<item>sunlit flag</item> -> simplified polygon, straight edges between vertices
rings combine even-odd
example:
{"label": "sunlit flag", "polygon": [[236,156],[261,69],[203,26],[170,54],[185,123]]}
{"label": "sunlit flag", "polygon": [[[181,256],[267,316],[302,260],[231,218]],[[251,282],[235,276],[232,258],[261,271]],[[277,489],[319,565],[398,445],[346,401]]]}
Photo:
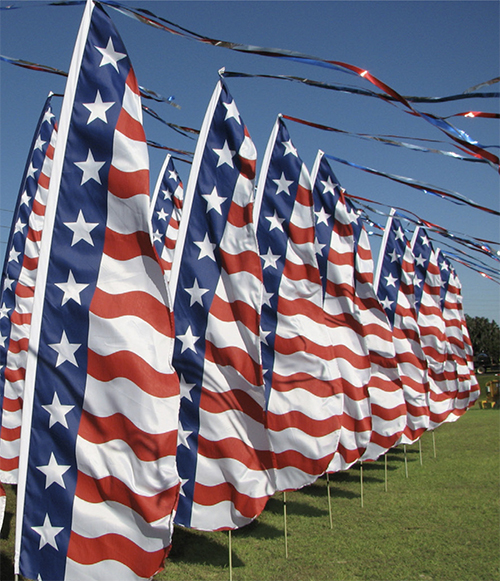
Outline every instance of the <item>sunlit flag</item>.
{"label": "sunlit flag", "polygon": [[52,96],[48,96],[44,106],[34,136],[14,213],[2,277],[0,308],[0,481],[17,484],[18,474],[20,437],[26,366],[33,300],[42,231],[53,157],[57,134],[55,117],[51,107]]}
{"label": "sunlit flag", "polygon": [[16,532],[16,571],[31,579],[53,580],[106,579],[148,579],[160,569],[170,546],[178,484],[175,462],[179,384],[169,356],[173,346],[173,328],[165,282],[151,244],[149,221],[149,163],[142,121],[141,103],[136,79],[122,42],[104,10],[89,0],[86,5],[74,51],[64,97],[48,197],[34,301],[23,410]]}
{"label": "sunlit flag", "polygon": [[393,331],[393,339],[400,378],[402,383],[407,410],[407,424],[401,442],[410,444],[416,441],[429,426],[429,416],[428,397],[429,389],[426,359],[420,343],[420,337],[415,306],[414,291],[414,278],[415,274],[414,257],[400,221],[395,217],[393,209],[386,223],[381,246],[375,285],[380,300],[387,315]]}
{"label": "sunlit flag", "polygon": [[205,115],[185,193],[183,211],[170,282],[174,303],[176,333],[174,365],[181,379],[181,405],[179,421],[178,471],[182,481],[176,523],[188,527],[204,530],[232,529],[245,525],[258,516],[274,491],[270,475],[273,464],[264,419],[264,394],[259,335],[262,274],[252,217],[256,160],[256,151],[235,103],[224,82],[218,81]]}
{"label": "sunlit flag", "polygon": [[176,242],[178,237],[179,225],[182,214],[183,198],[183,185],[175,168],[171,154],[167,154],[161,169],[151,200],[151,207],[150,205],[153,244],[166,277],[169,281]]}

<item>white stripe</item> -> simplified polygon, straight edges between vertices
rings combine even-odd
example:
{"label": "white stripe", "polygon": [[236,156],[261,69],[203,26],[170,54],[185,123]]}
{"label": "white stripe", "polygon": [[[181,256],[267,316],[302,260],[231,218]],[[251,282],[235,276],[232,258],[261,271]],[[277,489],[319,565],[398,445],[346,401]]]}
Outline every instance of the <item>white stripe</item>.
{"label": "white stripe", "polygon": [[[134,140],[115,130],[113,148],[112,166],[123,172],[131,173],[140,170],[149,170],[149,157],[146,142]],[[145,194],[148,192],[140,192]]]}
{"label": "white stripe", "polygon": [[141,100],[140,96],[135,93],[126,83],[122,103],[122,107],[131,117],[137,121],[142,125],[143,123]]}
{"label": "white stripe", "polygon": [[115,232],[122,234],[134,234],[137,232],[149,232],[149,226],[146,218],[148,210],[148,195],[135,195],[129,198],[124,199],[113,195],[112,192],[108,192],[108,207],[107,228]]}
{"label": "white stripe", "polygon": [[106,560],[94,564],[86,565],[75,562],[68,558],[66,558],[65,581],[109,581],[133,579],[136,581],[144,580],[149,581],[149,578],[137,577],[128,567],[117,561]]}
{"label": "white stripe", "polygon": [[227,528],[228,523],[233,523],[233,528],[239,528],[249,523],[249,522],[259,515],[256,515],[252,518],[243,517],[230,501],[224,501],[212,506],[199,505],[193,502],[192,506],[191,527],[203,531],[213,531],[222,528]]}
{"label": "white stripe", "polygon": [[[280,353],[276,353],[274,367],[274,371],[280,375],[286,377],[295,374],[298,369],[302,372],[310,375],[318,380],[329,381],[336,378],[340,375],[337,365],[336,360],[329,361],[321,359],[310,353],[300,351],[289,355],[285,355]],[[300,353],[300,366],[297,365],[297,353]]]}
{"label": "white stripe", "polygon": [[326,397],[320,397],[298,386],[290,391],[284,392],[273,390],[269,402],[269,411],[278,415],[285,415],[290,412],[297,411],[304,413],[307,409],[307,416],[314,421],[319,421],[326,420],[334,416],[340,416],[342,413],[342,394],[334,395],[330,395]]}

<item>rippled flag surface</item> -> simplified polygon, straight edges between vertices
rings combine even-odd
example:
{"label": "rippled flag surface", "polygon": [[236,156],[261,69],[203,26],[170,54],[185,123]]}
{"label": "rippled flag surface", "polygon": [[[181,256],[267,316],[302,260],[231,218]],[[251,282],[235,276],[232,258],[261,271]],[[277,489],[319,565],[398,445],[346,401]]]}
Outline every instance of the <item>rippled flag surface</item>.
{"label": "rippled flag surface", "polygon": [[16,569],[27,578],[76,581],[80,579],[148,579],[161,568],[171,543],[172,515],[177,500],[178,480],[175,465],[179,384],[169,358],[173,342],[172,320],[162,271],[155,258],[149,234],[149,166],[138,87],[126,50],[110,19],[100,6],[89,1],[86,5],[74,51],[63,102],[45,220],[33,312],[25,390],[17,510]]}
{"label": "rippled flag surface", "polygon": [[176,329],[174,365],[181,379],[181,401],[177,463],[182,483],[176,520],[182,526],[204,530],[234,529],[247,524],[261,513],[269,496],[274,492],[270,475],[273,464],[265,426],[264,409],[265,404],[259,338],[262,274],[252,216],[253,209],[256,151],[235,103],[224,82],[218,81],[205,115],[185,193],[184,204],[170,285],[173,294]]}
{"label": "rippled flag surface", "polygon": [[34,292],[48,189],[57,134],[55,117],[51,105],[52,96],[48,96],[45,103],[34,135],[13,218],[11,232],[2,275],[0,309],[0,481],[16,485],[18,481],[19,453],[25,376]]}

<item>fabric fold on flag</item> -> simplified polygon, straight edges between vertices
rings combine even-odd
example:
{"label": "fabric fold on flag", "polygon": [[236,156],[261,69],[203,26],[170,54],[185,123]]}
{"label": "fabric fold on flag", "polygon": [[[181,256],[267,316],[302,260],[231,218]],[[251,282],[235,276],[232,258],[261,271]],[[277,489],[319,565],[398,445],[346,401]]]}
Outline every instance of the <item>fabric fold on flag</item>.
{"label": "fabric fold on flag", "polygon": [[357,215],[347,208],[343,192],[322,151],[318,151],[311,176],[316,220],[316,252],[323,288],[323,307],[339,373],[335,379],[342,397],[342,411],[340,435],[338,449],[328,467],[328,473],[348,469],[363,455],[371,438],[372,426],[370,399],[368,388],[371,374],[371,365],[358,306],[357,246],[352,223],[357,220]]}
{"label": "fabric fold on flag", "polygon": [[138,84],[122,41],[102,6],[87,1],[75,46],[63,102],[43,231],[30,337],[22,425],[16,536],[16,571],[27,578],[76,581],[83,579],[149,579],[161,568],[170,548],[179,486],[175,463],[180,383],[170,361],[173,348],[173,318],[165,281],[151,244],[149,218],[149,166]]}
{"label": "fabric fold on flag", "polygon": [[38,122],[14,212],[1,283],[0,318],[0,481],[17,485],[18,479],[20,437],[26,368],[34,291],[40,252],[40,244],[53,158],[57,135],[55,116],[52,111],[50,94],[45,103]]}
{"label": "fabric fold on flag", "polygon": [[407,424],[400,443],[410,444],[415,442],[429,426],[429,389],[426,359],[421,346],[414,296],[415,259],[401,223],[395,216],[394,208],[388,217],[381,246],[375,283],[378,296],[384,308],[392,328],[397,363],[407,409]]}
{"label": "fabric fold on flag", "polygon": [[168,283],[170,275],[183,207],[183,185],[174,165],[172,156],[167,154],[161,169],[151,200],[150,206],[153,244]]}
{"label": "fabric fold on flag", "polygon": [[275,491],[272,480],[273,459],[265,422],[265,403],[259,335],[262,294],[262,272],[252,217],[253,211],[256,150],[234,100],[221,79],[217,84],[205,115],[184,197],[184,204],[170,281],[176,325],[176,338],[173,362],[181,380],[181,399],[177,464],[182,484],[175,522],[181,526],[203,530],[235,529],[249,523],[261,513],[268,499]]}
{"label": "fabric fold on flag", "polygon": [[277,490],[297,489],[313,482],[326,471],[338,447],[342,409],[342,394],[339,382],[340,372],[333,349],[323,306],[323,289],[316,253],[314,214],[311,180],[307,168],[299,156],[280,115],[274,125],[263,161],[256,195],[255,218],[264,282],[261,328],[262,339],[261,344],[266,392],[266,415],[268,431],[276,463],[275,477]]}

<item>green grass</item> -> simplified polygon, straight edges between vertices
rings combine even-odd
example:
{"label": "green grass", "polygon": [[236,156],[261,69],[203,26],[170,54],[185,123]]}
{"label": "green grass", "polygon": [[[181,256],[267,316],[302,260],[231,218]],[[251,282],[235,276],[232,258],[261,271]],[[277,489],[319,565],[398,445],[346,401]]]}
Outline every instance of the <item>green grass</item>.
{"label": "green grass", "polygon": [[[498,410],[481,410],[477,404],[456,422],[443,425],[435,431],[436,458],[433,454],[432,433],[425,433],[421,441],[422,465],[418,443],[407,448],[408,479],[405,472],[405,458],[402,446],[388,453],[388,492],[385,491],[384,460],[363,464],[364,486],[364,508],[360,501],[360,467],[330,476],[333,519],[333,530],[329,521],[326,478],[321,478],[314,485],[287,494],[288,559],[286,558],[283,528],[283,493],[275,495],[255,522],[232,533],[232,576],[235,581],[500,581],[500,513],[499,490],[500,458],[499,441],[500,414]],[[171,552],[164,569],[155,579],[163,581],[229,581],[228,532],[204,533],[176,528]],[[13,519],[3,532],[2,549],[1,580],[11,580],[14,526]],[[12,518],[14,499],[13,490],[8,488],[7,522]],[[494,377],[485,375],[480,378],[481,385]]]}

